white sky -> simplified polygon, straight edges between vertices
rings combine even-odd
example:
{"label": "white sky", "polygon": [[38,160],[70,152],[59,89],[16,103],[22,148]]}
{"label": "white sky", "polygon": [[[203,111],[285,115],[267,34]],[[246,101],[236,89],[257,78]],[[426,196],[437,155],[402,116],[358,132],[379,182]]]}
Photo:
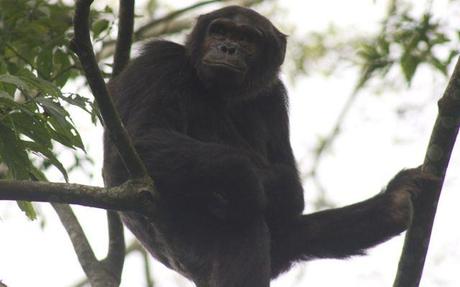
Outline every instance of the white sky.
{"label": "white sky", "polygon": [[[425,71],[417,75],[410,90],[388,93],[383,96],[373,97],[368,90],[362,92],[343,128],[343,132],[333,146],[333,151],[326,156],[320,166],[321,179],[327,189],[329,198],[340,206],[365,199],[376,194],[399,169],[418,165],[422,161],[436,112],[435,97],[442,94],[446,80]],[[47,226],[42,230],[37,222],[30,222],[19,212],[14,203],[0,202],[0,278],[10,287],[48,286],[53,287],[69,286],[79,280],[83,275],[67,235],[50,207],[44,203],[39,205],[47,219]],[[330,78],[312,76],[298,81],[295,87],[289,87],[291,104],[292,143],[298,160],[307,156],[315,144],[316,136],[327,134],[344,102],[352,90],[355,80],[354,73],[344,71],[336,77]],[[346,260],[319,260],[300,265],[273,283],[274,287],[305,286],[391,286],[394,276],[402,243],[402,236],[370,250],[370,255]],[[459,286],[460,282],[456,273],[460,266],[460,230],[455,222],[459,215],[457,206],[460,201],[458,176],[460,155],[458,147],[454,152],[445,185],[445,189],[440,201],[423,280],[421,286]],[[374,32],[384,12],[386,1],[357,0],[353,1],[330,0],[316,1],[281,1],[287,17],[274,20],[279,24],[286,19],[297,26],[298,31],[323,30],[330,22],[350,31]],[[75,120],[89,152],[97,162],[94,179],[90,181],[82,174],[74,173],[71,178],[73,182],[101,185],[100,171],[101,163],[100,129],[95,129],[84,114],[78,114]],[[97,254],[103,257],[106,249],[106,224],[104,211],[78,207],[77,212]],[[122,286],[145,286],[140,257],[134,254],[128,258],[125,267]],[[155,262],[153,270],[159,286],[184,286],[181,278]],[[403,118],[396,118],[394,111],[399,107],[409,105],[424,105],[422,109]],[[435,8],[442,14],[447,13],[446,1],[435,1]],[[305,185],[307,201],[313,197],[309,183]],[[190,1],[171,1],[179,7],[187,6]]]}

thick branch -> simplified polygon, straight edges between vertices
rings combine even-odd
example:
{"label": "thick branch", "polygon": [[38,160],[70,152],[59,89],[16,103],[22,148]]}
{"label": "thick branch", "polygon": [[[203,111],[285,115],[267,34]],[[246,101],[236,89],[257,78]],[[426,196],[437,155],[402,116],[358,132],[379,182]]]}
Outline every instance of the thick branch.
{"label": "thick branch", "polygon": [[452,150],[453,149],[460,125],[460,58],[457,63],[447,88],[443,96],[438,102],[439,112],[432,133],[424,162],[422,168],[423,171],[439,177],[440,181],[439,185],[434,190],[421,194],[419,198],[414,202],[413,218],[407,234],[394,285],[396,287],[415,287],[419,286],[427,251],[429,245],[431,232],[439,198]]}
{"label": "thick branch", "polygon": [[57,183],[26,181],[20,181],[0,180],[0,200],[18,200],[42,202],[48,202],[74,204],[105,209],[121,211],[135,211],[147,215],[152,214],[155,208],[153,199],[146,183],[141,181],[134,181],[128,182],[120,186],[109,188],[104,188],[77,184]]}
{"label": "thick branch", "polygon": [[112,75],[114,77],[118,75],[123,69],[129,61],[131,48],[133,37],[134,15],[134,0],[120,0],[119,15],[119,21],[118,30],[115,53],[114,58],[114,65]]}
{"label": "thick branch", "polygon": [[104,81],[101,75],[92,47],[89,31],[89,13],[92,0],[80,0],[76,2],[76,10],[74,20],[74,27],[75,35],[71,42],[71,47],[78,56],[90,87],[96,100],[103,119],[105,127],[111,139],[116,146],[124,163],[132,178],[148,178],[148,174],[145,167],[139,157],[126,131],[123,126],[119,116],[111,99]]}

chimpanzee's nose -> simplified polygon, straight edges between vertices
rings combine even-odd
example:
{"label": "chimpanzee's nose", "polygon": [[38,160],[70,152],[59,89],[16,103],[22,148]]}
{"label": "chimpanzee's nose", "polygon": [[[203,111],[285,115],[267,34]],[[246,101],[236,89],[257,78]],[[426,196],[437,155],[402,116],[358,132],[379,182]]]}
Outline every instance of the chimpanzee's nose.
{"label": "chimpanzee's nose", "polygon": [[222,43],[219,45],[219,49],[220,51],[229,55],[231,55],[235,54],[237,49],[237,45],[233,43],[225,42],[227,43]]}

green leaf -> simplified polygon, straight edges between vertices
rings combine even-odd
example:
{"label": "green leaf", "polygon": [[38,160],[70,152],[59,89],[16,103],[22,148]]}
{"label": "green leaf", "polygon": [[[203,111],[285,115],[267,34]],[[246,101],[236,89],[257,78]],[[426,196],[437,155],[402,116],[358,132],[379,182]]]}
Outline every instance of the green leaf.
{"label": "green leaf", "polygon": [[[0,91],[0,106],[2,106],[8,109],[15,110],[19,110],[19,111],[28,115],[32,117],[35,117],[39,116],[35,113],[36,109],[36,105],[32,103],[26,103],[22,104],[15,101],[13,99],[9,94],[5,93],[4,93]],[[16,111],[11,111],[14,112],[18,112]]]}
{"label": "green leaf", "polygon": [[76,129],[70,121],[69,115],[65,109],[59,104],[50,99],[42,97],[38,97],[34,99],[42,106],[49,117],[47,122],[52,126],[51,133],[53,138],[62,144],[68,147],[72,148],[77,147],[84,150],[84,147],[81,138]]}
{"label": "green leaf", "polygon": [[8,74],[0,75],[0,82],[11,84],[23,90],[28,91],[34,91],[34,89],[41,91],[41,92],[54,97],[61,97],[61,91],[52,83],[37,77],[31,72],[27,70],[23,69],[18,76]]}
{"label": "green leaf", "polygon": [[108,20],[104,19],[100,19],[96,21],[95,21],[92,26],[93,36],[95,38],[97,38],[102,32],[108,28],[110,23]]}
{"label": "green leaf", "polygon": [[107,5],[106,5],[103,10],[103,12],[109,14],[113,14],[113,8],[111,6]]}
{"label": "green leaf", "polygon": [[42,181],[48,181],[48,180],[42,171],[37,168],[34,166],[32,166],[30,172],[31,177],[33,180]]}
{"label": "green leaf", "polygon": [[22,142],[19,138],[15,131],[1,122],[0,123],[0,155],[4,162],[8,167],[14,179],[29,179],[29,174],[28,174],[31,163],[25,150],[25,148]]}
{"label": "green leaf", "polygon": [[47,17],[50,17],[51,15],[50,8],[45,6],[41,6],[37,9],[41,12]]}
{"label": "green leaf", "polygon": [[0,91],[0,100],[1,98],[10,99],[10,101],[12,97],[6,92],[1,90]]}
{"label": "green leaf", "polygon": [[101,116],[98,104],[97,105],[96,101],[95,101],[91,103],[92,110],[91,113],[91,120],[93,124],[96,124],[99,119],[100,124],[101,123],[103,122],[102,116]]}
{"label": "green leaf", "polygon": [[54,59],[53,59],[56,71],[53,73],[53,77],[55,77],[54,81],[58,87],[63,87],[66,83],[70,77],[72,73],[72,69],[69,69],[72,65],[70,60],[71,56],[63,51],[62,49],[58,49],[54,54]]}
{"label": "green leaf", "polygon": [[45,94],[58,98],[62,95],[60,90],[52,83],[48,81],[39,78],[34,75],[34,74],[27,70],[22,70],[21,73],[21,77],[19,77],[31,87],[33,87],[38,90]]}
{"label": "green leaf", "polygon": [[40,96],[33,99],[37,102],[42,106],[49,115],[53,116],[63,125],[67,124],[67,119],[69,116],[68,112],[57,102],[56,102],[52,99]]}
{"label": "green leaf", "polygon": [[68,182],[68,175],[66,170],[62,164],[50,149],[42,145],[38,144],[34,142],[27,141],[23,141],[25,147],[30,150],[41,154],[48,159],[50,163],[58,169],[64,177],[66,182]]}
{"label": "green leaf", "polygon": [[0,75],[0,82],[11,84],[21,89],[28,90],[30,90],[31,89],[27,82],[25,81],[20,77],[7,74],[3,74],[5,75]]}
{"label": "green leaf", "polygon": [[456,49],[449,51],[449,55],[445,61],[447,67],[451,62],[452,62],[452,60],[458,56],[460,52],[458,52],[460,51]]}
{"label": "green leaf", "polygon": [[435,37],[430,41],[432,45],[437,45],[447,43],[451,41],[449,37],[446,35],[440,32],[435,32]]}
{"label": "green leaf", "polygon": [[23,201],[18,201],[17,203],[20,209],[25,212],[26,216],[31,220],[35,220],[37,218],[37,214],[31,202]]}
{"label": "green leaf", "polygon": [[55,118],[49,118],[49,123],[52,127],[51,132],[50,130],[53,139],[66,146],[74,149],[76,147],[81,149],[85,151],[83,144],[79,135],[74,128],[70,129],[66,128],[68,127],[64,127],[58,122],[57,122]]}
{"label": "green leaf", "polygon": [[420,63],[420,58],[413,55],[407,52],[406,51],[401,58],[400,63],[401,68],[405,78],[408,83],[409,85],[415,73],[417,68]]}
{"label": "green leaf", "polygon": [[89,107],[91,107],[91,101],[88,99],[77,94],[71,94],[68,96],[63,95],[62,99],[68,103],[74,106],[76,106],[80,108],[86,112],[90,114],[92,113]]}
{"label": "green leaf", "polygon": [[36,64],[38,71],[39,75],[48,79],[49,79],[53,68],[53,49],[51,48],[44,48],[37,57]]}
{"label": "green leaf", "polygon": [[431,55],[428,59],[428,63],[432,65],[432,66],[443,74],[447,76],[448,72],[447,69],[448,67],[437,58],[435,56]]}
{"label": "green leaf", "polygon": [[43,120],[37,115],[21,112],[17,112],[13,113],[10,113],[9,116],[13,122],[16,129],[18,131],[44,147],[50,148],[52,147],[51,140],[51,135],[47,127],[47,123]]}

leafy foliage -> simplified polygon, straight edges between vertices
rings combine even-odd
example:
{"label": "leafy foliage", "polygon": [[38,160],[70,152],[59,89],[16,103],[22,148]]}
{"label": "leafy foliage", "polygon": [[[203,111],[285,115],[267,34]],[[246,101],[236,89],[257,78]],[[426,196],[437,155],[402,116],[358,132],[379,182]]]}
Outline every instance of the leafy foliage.
{"label": "leafy foliage", "polygon": [[[362,44],[359,55],[361,59],[361,77],[358,83],[358,88],[362,87],[375,74],[385,75],[393,65],[398,65],[406,82],[410,84],[418,68],[422,64],[426,64],[445,75],[447,75],[448,68],[452,61],[459,52],[457,47],[448,48],[447,43],[458,42],[459,39],[452,39],[448,36],[449,28],[436,19],[430,12],[426,12],[418,18],[410,14],[410,8],[403,5],[399,5],[394,7],[387,19],[385,20],[382,31],[378,36],[373,39],[367,41]],[[447,53],[442,53],[443,50],[449,49]]]}
{"label": "leafy foliage", "polygon": [[[408,1],[390,1],[389,13],[382,22],[381,30],[373,36],[361,36],[354,33],[350,34],[348,30],[331,26],[321,32],[314,32],[303,36],[301,42],[291,38],[289,43],[295,43],[291,48],[294,61],[294,68],[289,74],[294,75],[308,73],[312,71],[321,72],[330,76],[341,64],[348,63],[347,67],[353,66],[359,68],[360,75],[356,85],[356,90],[361,89],[370,79],[377,78],[384,79],[391,69],[398,69],[406,83],[410,85],[418,69],[424,65],[447,76],[448,68],[459,52],[460,36],[459,27],[449,26],[450,22],[442,22],[428,9],[423,13],[419,15],[413,13]],[[453,2],[449,5],[458,6],[458,2]]]}
{"label": "leafy foliage", "polygon": [[[78,64],[75,57],[68,47],[71,36],[73,6],[69,6],[62,1],[22,0],[0,0],[0,146],[0,162],[8,166],[6,177],[12,179],[43,179],[42,170],[51,165],[57,168],[67,181],[68,177],[66,169],[56,156],[54,148],[56,142],[72,149],[84,149],[83,142],[66,109],[70,105],[78,107],[93,115],[98,111],[93,110],[94,105],[87,99],[75,94],[68,95],[61,92],[64,85],[78,76]],[[93,35],[97,37],[109,29],[109,21],[103,18],[112,12],[109,8],[101,12],[92,13],[93,26]],[[30,203],[19,203],[29,217],[34,218],[34,212]]]}

